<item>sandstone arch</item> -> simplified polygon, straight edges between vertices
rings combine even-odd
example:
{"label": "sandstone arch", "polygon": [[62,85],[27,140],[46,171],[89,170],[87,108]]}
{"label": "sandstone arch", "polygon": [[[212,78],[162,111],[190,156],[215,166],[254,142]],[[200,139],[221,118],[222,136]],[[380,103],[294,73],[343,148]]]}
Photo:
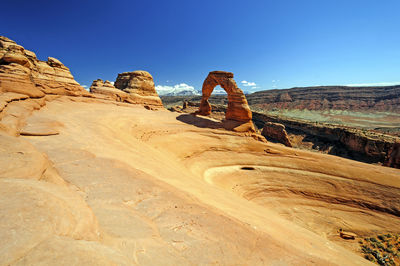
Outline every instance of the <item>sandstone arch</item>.
{"label": "sandstone arch", "polygon": [[208,75],[203,83],[202,90],[202,98],[199,109],[197,113],[201,115],[211,115],[211,106],[208,100],[216,86],[219,85],[225,90],[228,96],[228,106],[226,111],[224,124],[226,128],[235,130],[236,131],[255,131],[252,121],[252,113],[250,109],[246,98],[242,90],[237,85],[233,78],[234,74],[230,72],[220,71],[211,71]]}

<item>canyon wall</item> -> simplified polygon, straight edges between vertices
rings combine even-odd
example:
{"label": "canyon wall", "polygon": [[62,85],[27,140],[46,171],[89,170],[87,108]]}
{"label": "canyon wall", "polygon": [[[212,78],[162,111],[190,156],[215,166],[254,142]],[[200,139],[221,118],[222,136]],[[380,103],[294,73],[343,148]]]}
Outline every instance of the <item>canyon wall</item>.
{"label": "canyon wall", "polygon": [[247,99],[250,105],[259,108],[266,110],[271,110],[275,108],[280,109],[297,109],[320,110],[336,109],[339,110],[350,110],[354,111],[361,110],[389,111],[400,112],[400,85],[395,86],[367,87],[331,86],[307,87],[270,90],[256,92],[248,95]]}
{"label": "canyon wall", "polygon": [[399,162],[400,154],[398,151],[398,138],[390,136],[353,128],[338,126],[334,126],[290,119],[285,119],[275,116],[271,116],[255,112],[253,112],[253,122],[259,127],[263,127],[266,123],[271,122],[283,124],[289,132],[291,131],[295,134],[304,134],[312,137],[323,143],[329,143],[335,147],[329,151],[330,154],[342,156],[351,158],[372,163],[381,163],[384,165],[397,168],[400,168]]}

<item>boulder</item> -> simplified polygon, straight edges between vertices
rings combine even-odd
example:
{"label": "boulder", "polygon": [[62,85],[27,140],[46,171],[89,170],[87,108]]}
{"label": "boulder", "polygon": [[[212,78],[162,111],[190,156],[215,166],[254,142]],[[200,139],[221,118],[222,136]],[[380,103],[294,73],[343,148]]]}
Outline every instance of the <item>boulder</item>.
{"label": "boulder", "polygon": [[340,231],[339,234],[341,238],[348,240],[353,240],[358,236],[354,233],[345,231]]}
{"label": "boulder", "polygon": [[267,139],[271,139],[283,144],[288,147],[292,147],[292,145],[288,137],[287,133],[283,124],[271,122],[267,122],[264,126],[261,134]]}
{"label": "boulder", "polygon": [[[245,96],[243,92],[237,85],[233,78],[234,74],[230,72],[220,71],[211,71],[208,75],[203,84],[202,91],[202,97],[199,109],[196,114],[205,115],[211,115],[211,106],[208,100],[216,86],[219,85],[227,92],[228,96],[228,107],[226,111],[225,119],[229,121],[224,123],[229,125],[229,129],[235,130],[235,128],[240,128],[240,131],[243,131],[243,127],[241,127],[242,124],[246,124],[246,131],[256,131],[252,122],[252,113],[249,107]],[[235,124],[233,128],[231,124]]]}

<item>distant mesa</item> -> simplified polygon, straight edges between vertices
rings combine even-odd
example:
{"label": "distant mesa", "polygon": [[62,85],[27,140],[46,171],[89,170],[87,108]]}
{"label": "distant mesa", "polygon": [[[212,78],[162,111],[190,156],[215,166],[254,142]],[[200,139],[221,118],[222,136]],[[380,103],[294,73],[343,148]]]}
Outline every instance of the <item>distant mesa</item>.
{"label": "distant mesa", "polygon": [[125,102],[135,104],[140,104],[154,108],[158,108],[163,107],[161,100],[158,95],[155,89],[153,78],[150,73],[140,70],[139,71],[127,72],[122,73],[118,74],[117,78],[113,85],[111,82],[107,81],[104,82],[100,79],[94,80],[90,88],[90,92],[98,94],[102,94],[114,100],[121,102]]}
{"label": "distant mesa", "polygon": [[327,86],[305,87],[299,87],[288,89],[282,89],[259,91],[246,96],[251,107],[260,108],[264,110],[285,109],[332,110],[330,109],[341,110],[346,110],[359,111],[366,110],[400,112],[400,85],[394,85],[392,86],[351,87],[347,86]]}
{"label": "distant mesa", "polygon": [[245,96],[242,90],[237,85],[233,78],[234,74],[230,72],[220,71],[213,71],[208,74],[203,84],[202,91],[202,97],[199,109],[196,114],[204,115],[206,116],[211,114],[211,106],[208,100],[216,86],[219,85],[225,90],[228,96],[228,105],[225,116],[224,126],[226,129],[243,132],[244,131],[256,132],[252,120],[252,113],[249,107]]}

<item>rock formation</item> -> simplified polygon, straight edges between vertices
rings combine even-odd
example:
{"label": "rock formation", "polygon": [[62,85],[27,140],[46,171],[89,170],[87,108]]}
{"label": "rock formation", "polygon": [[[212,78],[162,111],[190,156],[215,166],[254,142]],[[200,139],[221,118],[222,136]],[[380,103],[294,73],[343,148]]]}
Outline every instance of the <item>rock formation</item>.
{"label": "rock formation", "polygon": [[202,97],[199,109],[198,114],[203,115],[211,115],[211,106],[208,100],[212,93],[214,88],[219,85],[228,93],[228,107],[225,116],[225,124],[227,129],[231,129],[235,131],[255,131],[254,126],[252,123],[252,114],[243,91],[239,88],[233,78],[233,73],[222,71],[211,71],[208,75],[203,84],[202,91]]}
{"label": "rock formation", "polygon": [[399,168],[400,170],[400,142],[397,142],[393,144],[393,145],[390,149],[387,156],[386,160],[384,163],[385,166],[393,167],[395,168]]}
{"label": "rock formation", "polygon": [[100,94],[105,96],[109,99],[121,102],[125,102],[129,98],[129,94],[116,88],[115,87],[109,80],[104,81],[100,79],[96,79],[98,80],[94,80],[90,88],[90,93]]}
{"label": "rock formation", "polygon": [[360,110],[389,111],[396,112],[400,111],[400,85],[394,86],[361,87],[339,86],[327,86],[305,87],[300,87],[288,89],[283,89],[260,91],[251,94],[247,96],[248,103],[253,106],[267,110],[271,110],[275,108],[280,109],[293,109],[324,110],[336,109],[337,110],[350,110],[355,111]]}
{"label": "rock formation", "polygon": [[268,139],[272,139],[278,142],[283,144],[288,147],[292,147],[292,145],[289,139],[284,125],[279,123],[267,122],[264,126],[261,134]]}
{"label": "rock formation", "polygon": [[0,92],[11,92],[20,93],[35,98],[42,97],[46,94],[66,95],[75,96],[89,96],[89,93],[81,86],[74,79],[68,68],[55,58],[49,57],[47,61],[41,61],[37,59],[35,53],[24,49],[24,47],[5,37],[0,36]]}
{"label": "rock formation", "polygon": [[19,135],[24,123],[24,119],[29,116],[32,111],[39,109],[45,105],[47,99],[61,95],[76,96],[83,96],[92,97],[86,90],[75,81],[68,68],[55,58],[49,57],[47,61],[42,61],[38,60],[34,52],[24,49],[24,47],[5,37],[0,36],[0,130],[12,135]]}
{"label": "rock formation", "polygon": [[[327,150],[330,154],[370,163],[379,163],[396,168],[400,168],[400,146],[398,137],[381,134],[377,134],[359,129],[341,126],[315,123],[268,115],[263,113],[253,112],[253,121],[259,128],[269,122],[283,124],[290,134],[306,137],[308,141],[313,142],[313,146],[317,147],[316,149],[326,152]],[[296,143],[291,143],[297,147]],[[332,149],[328,148],[330,145]]]}
{"label": "rock formation", "polygon": [[108,81],[104,81],[100,79],[94,80],[90,88],[90,92],[97,94],[101,94],[112,100],[120,102],[125,102],[135,104],[141,104],[150,109],[162,107],[162,103],[155,89],[153,78],[147,71],[135,71],[133,72],[126,72],[119,74],[114,84]]}
{"label": "rock formation", "polygon": [[132,72],[126,72],[119,74],[114,84],[116,88],[125,92],[129,94],[129,103],[135,103],[142,104],[159,107],[162,107],[162,103],[155,89],[153,78],[148,72],[144,71],[134,71]]}

